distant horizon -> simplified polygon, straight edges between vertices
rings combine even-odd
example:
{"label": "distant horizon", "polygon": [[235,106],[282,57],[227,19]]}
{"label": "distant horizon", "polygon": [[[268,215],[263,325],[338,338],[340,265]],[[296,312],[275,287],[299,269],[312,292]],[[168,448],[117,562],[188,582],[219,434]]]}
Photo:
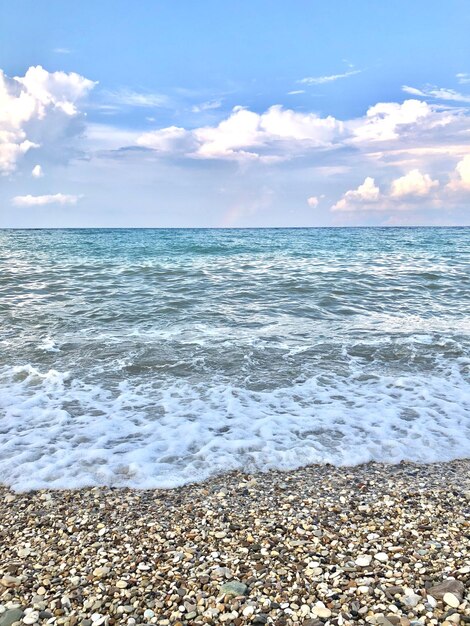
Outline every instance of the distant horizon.
{"label": "distant horizon", "polygon": [[393,230],[397,229],[430,228],[436,229],[463,228],[470,228],[470,224],[448,225],[444,224],[440,224],[436,226],[427,224],[411,224],[392,226],[386,224],[381,226],[377,225],[358,224],[350,226],[339,225],[323,226],[28,226],[19,227],[13,226],[0,226],[0,231],[5,230],[114,230],[317,230],[342,229],[347,230],[384,229]]}

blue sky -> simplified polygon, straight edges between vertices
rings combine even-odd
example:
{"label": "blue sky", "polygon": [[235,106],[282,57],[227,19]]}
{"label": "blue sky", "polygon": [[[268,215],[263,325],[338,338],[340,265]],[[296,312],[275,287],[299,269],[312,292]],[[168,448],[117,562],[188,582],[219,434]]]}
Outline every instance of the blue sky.
{"label": "blue sky", "polygon": [[140,1],[134,5],[120,0],[93,2],[0,0],[0,226],[277,226],[469,224],[470,192],[470,4],[465,1],[293,1]]}

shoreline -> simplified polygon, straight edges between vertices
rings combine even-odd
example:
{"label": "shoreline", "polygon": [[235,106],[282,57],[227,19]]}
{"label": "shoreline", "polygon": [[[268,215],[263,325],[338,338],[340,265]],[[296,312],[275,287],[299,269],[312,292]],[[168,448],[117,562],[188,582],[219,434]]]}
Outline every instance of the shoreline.
{"label": "shoreline", "polygon": [[[0,626],[27,623],[96,626],[103,624],[158,624],[165,626],[200,624],[265,624],[311,626],[326,624],[377,624],[392,625],[470,623],[470,459],[428,464],[405,462],[394,465],[373,462],[353,467],[314,465],[286,472],[274,470],[253,475],[234,472],[172,489],[141,490],[124,487],[94,487],[75,490],[43,490],[18,494],[0,486]],[[431,588],[449,578],[452,590],[442,597],[432,597]]]}

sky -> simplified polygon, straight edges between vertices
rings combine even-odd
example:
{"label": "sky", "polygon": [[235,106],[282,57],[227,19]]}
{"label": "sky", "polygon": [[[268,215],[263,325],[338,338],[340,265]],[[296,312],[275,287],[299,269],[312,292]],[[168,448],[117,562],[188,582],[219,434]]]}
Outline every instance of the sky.
{"label": "sky", "polygon": [[99,0],[0,0],[0,227],[218,227],[470,225],[470,2],[466,0],[308,0],[165,0]]}

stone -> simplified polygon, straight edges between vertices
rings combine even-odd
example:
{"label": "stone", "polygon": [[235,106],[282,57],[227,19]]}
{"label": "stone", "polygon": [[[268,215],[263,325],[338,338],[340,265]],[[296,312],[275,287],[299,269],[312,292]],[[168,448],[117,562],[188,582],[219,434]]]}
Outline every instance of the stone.
{"label": "stone", "polygon": [[372,557],[369,555],[361,555],[355,560],[355,564],[359,567],[368,567],[372,561]]}
{"label": "stone", "polygon": [[450,578],[445,580],[437,585],[430,587],[427,591],[427,593],[437,600],[443,600],[445,593],[453,593],[461,602],[465,588],[462,582],[452,578]]}
{"label": "stone", "polygon": [[331,617],[331,613],[332,614],[330,609],[324,606],[319,605],[315,605],[312,609],[312,613],[313,613],[318,617],[323,618],[327,618]]}
{"label": "stone", "polygon": [[246,594],[248,588],[245,584],[238,581],[230,581],[223,584],[220,589],[220,592],[225,595],[235,596],[242,596]]}
{"label": "stone", "polygon": [[444,594],[443,599],[444,603],[453,608],[457,608],[460,604],[460,600],[454,593],[448,592]]}
{"label": "stone", "polygon": [[375,623],[381,626],[396,626],[394,625],[398,622],[391,622],[387,617],[383,616],[378,616]]}
{"label": "stone", "polygon": [[0,585],[8,588],[12,588],[20,585],[22,581],[18,578],[8,575],[7,575],[0,579]]}
{"label": "stone", "polygon": [[102,578],[108,575],[110,571],[111,570],[107,567],[99,567],[93,570],[93,576],[97,577],[98,578]]}
{"label": "stone", "polygon": [[384,562],[388,561],[388,557],[389,558],[387,554],[383,552],[379,552],[375,554],[374,558],[380,562]]}
{"label": "stone", "polygon": [[255,616],[252,621],[253,624],[266,624],[268,621],[268,616],[262,613],[260,613]]}
{"label": "stone", "polygon": [[14,623],[21,620],[21,618],[23,615],[23,610],[19,608],[14,608],[8,609],[4,613],[0,615],[0,626],[10,626]]}
{"label": "stone", "polygon": [[419,602],[421,602],[422,598],[420,595],[413,593],[407,593],[404,597],[403,602],[406,606],[411,607],[415,607],[417,606]]}
{"label": "stone", "polygon": [[24,624],[29,624],[29,625],[37,623],[39,620],[39,612],[37,611],[32,611],[30,612],[24,616],[22,620]]}

